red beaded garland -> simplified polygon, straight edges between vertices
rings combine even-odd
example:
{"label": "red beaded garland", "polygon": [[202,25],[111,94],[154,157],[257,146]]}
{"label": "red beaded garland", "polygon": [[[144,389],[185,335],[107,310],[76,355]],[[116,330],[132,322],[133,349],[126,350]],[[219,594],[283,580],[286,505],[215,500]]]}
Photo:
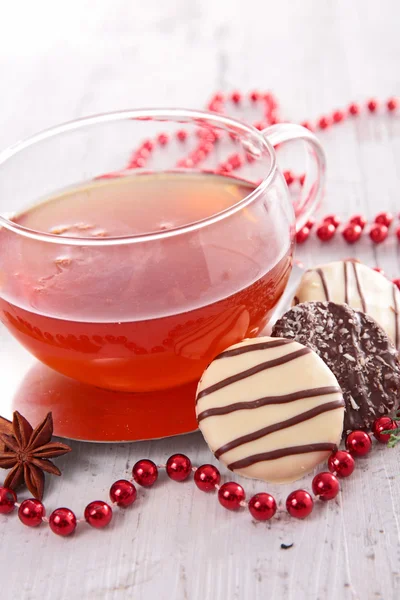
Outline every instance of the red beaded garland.
{"label": "red beaded garland", "polygon": [[381,243],[387,238],[388,232],[388,227],[382,224],[376,223],[371,228],[369,234],[372,241],[377,244]]}
{"label": "red beaded garland", "polygon": [[391,434],[382,434],[383,431],[393,430],[397,428],[397,423],[391,418],[387,416],[382,416],[375,420],[372,427],[372,431],[375,438],[381,443],[386,444],[389,440]]}
{"label": "red beaded garland", "polygon": [[219,470],[213,465],[209,464],[204,464],[197,468],[194,475],[194,480],[197,487],[202,491],[207,492],[214,491],[217,485],[219,485],[221,478]]}
{"label": "red beaded garland", "polygon": [[182,454],[173,454],[168,460],[166,466],[166,470],[167,474],[172,480],[181,482],[187,479],[192,471],[192,465],[190,459],[186,455]]}
{"label": "red beaded garland", "polygon": [[380,224],[385,225],[383,226],[389,227],[393,221],[393,215],[389,212],[385,211],[380,213],[375,217],[374,222]]}
{"label": "red beaded garland", "polygon": [[341,221],[341,219],[336,215],[328,215],[323,219],[323,223],[331,224],[336,228],[340,225]]}
{"label": "red beaded garland", "polygon": [[137,492],[136,488],[130,481],[124,480],[118,480],[111,486],[109,495],[111,502],[122,508],[127,507],[131,505],[135,502],[137,496]]}
{"label": "red beaded garland", "polygon": [[338,450],[330,455],[328,462],[328,467],[331,472],[335,475],[340,478],[344,478],[348,477],[353,473],[355,466],[355,462],[353,457],[350,453],[346,451]]}
{"label": "red beaded garland", "polygon": [[362,229],[360,225],[354,224],[348,224],[342,232],[342,235],[346,242],[350,244],[356,243],[360,238],[362,234]]}
{"label": "red beaded garland", "polygon": [[27,526],[32,527],[37,527],[43,522],[43,518],[46,513],[44,505],[39,500],[31,498],[23,501],[19,507],[18,512],[18,516],[22,523]]}
{"label": "red beaded garland", "polygon": [[132,475],[135,481],[140,485],[144,487],[151,487],[155,483],[158,478],[158,471],[157,467],[154,462],[148,459],[144,459],[137,461],[132,469]]}
{"label": "red beaded garland", "polygon": [[335,498],[339,492],[340,488],[339,482],[336,476],[329,472],[323,472],[317,474],[313,479],[312,483],[312,487],[314,495],[319,497],[322,501],[327,501]]}
{"label": "red beaded garland", "polygon": [[310,234],[310,229],[308,226],[304,226],[303,228],[299,230],[296,234],[296,239],[297,243],[301,244],[305,242],[308,238]]}
{"label": "red beaded garland", "polygon": [[106,502],[100,501],[93,501],[86,506],[84,513],[84,517],[87,523],[94,528],[102,528],[108,525],[112,519],[112,509]]}
{"label": "red beaded garland", "polygon": [[11,513],[14,509],[17,501],[17,496],[14,490],[4,487],[0,487],[0,514],[7,514]]}
{"label": "red beaded garland", "polygon": [[245,492],[242,486],[235,482],[227,482],[221,486],[221,487],[218,491],[218,499],[221,505],[225,508],[232,511],[236,510],[240,508],[241,504],[245,499]]}
{"label": "red beaded garland", "polygon": [[330,223],[322,223],[317,229],[317,235],[320,240],[324,242],[329,241],[332,239],[335,234],[336,230],[335,226]]}
{"label": "red beaded garland", "polygon": [[70,509],[66,508],[58,508],[50,515],[49,520],[49,525],[52,531],[56,534],[63,537],[71,535],[75,531],[77,523],[76,516]]}
{"label": "red beaded garland", "polygon": [[301,489],[293,491],[287,498],[286,503],[286,508],[289,514],[293,517],[300,519],[304,519],[312,512],[313,508],[313,500],[310,494],[306,491]]}
{"label": "red beaded garland", "polygon": [[258,493],[251,498],[248,504],[248,508],[253,518],[257,520],[264,521],[271,519],[275,515],[277,508],[276,502],[274,498],[270,494],[266,493]]}
{"label": "red beaded garland", "polygon": [[346,447],[349,452],[354,456],[364,456],[370,451],[372,444],[370,436],[365,431],[357,430],[352,432],[347,436],[346,441]]}

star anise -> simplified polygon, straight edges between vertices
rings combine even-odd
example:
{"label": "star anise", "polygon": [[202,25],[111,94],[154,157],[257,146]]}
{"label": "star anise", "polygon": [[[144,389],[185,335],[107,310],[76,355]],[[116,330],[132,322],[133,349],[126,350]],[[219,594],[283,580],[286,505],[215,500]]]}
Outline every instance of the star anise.
{"label": "star anise", "polygon": [[0,467],[11,470],[4,482],[4,487],[15,489],[24,483],[35,498],[41,500],[43,496],[44,484],[44,472],[56,475],[61,475],[61,471],[48,459],[63,455],[71,451],[70,447],[64,444],[51,441],[53,433],[53,424],[52,413],[48,414],[44,420],[34,429],[25,418],[15,410],[12,424],[3,418],[0,422],[0,444],[4,444],[4,449],[0,447]]}
{"label": "star anise", "polygon": [[[0,434],[7,434],[12,435],[12,429],[13,427],[12,422],[9,421],[3,417],[0,416]],[[0,452],[4,452],[5,450],[5,444],[0,440]]]}

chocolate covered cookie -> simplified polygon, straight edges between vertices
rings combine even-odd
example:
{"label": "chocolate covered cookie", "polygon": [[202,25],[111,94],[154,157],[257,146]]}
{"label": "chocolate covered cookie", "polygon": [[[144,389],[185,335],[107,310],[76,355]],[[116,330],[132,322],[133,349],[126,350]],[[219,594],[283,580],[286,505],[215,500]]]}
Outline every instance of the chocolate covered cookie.
{"label": "chocolate covered cookie", "polygon": [[336,303],[346,303],[356,310],[366,313],[378,322],[398,349],[400,349],[400,292],[395,284],[380,273],[365,265],[353,260],[345,260],[328,263],[308,270],[304,274],[295,295],[293,304],[311,301],[332,301]]}
{"label": "chocolate covered cookie", "polygon": [[397,351],[385,332],[372,318],[361,312],[356,311],[346,304],[338,304],[331,302],[305,302],[290,309],[275,325],[271,336],[295,340],[315,351],[324,361],[335,375],[342,389],[346,405],[344,423],[344,433],[357,429],[369,429],[376,418],[389,413],[399,406],[400,392],[400,364]]}
{"label": "chocolate covered cookie", "polygon": [[196,409],[198,424],[210,448],[217,458],[231,470],[246,476],[273,482],[293,481],[300,478],[321,462],[325,461],[340,441],[343,426],[344,402],[341,390],[334,375],[320,357],[308,348],[294,341],[264,337],[255,339],[248,339],[227,349],[216,358],[205,371],[198,386]]}

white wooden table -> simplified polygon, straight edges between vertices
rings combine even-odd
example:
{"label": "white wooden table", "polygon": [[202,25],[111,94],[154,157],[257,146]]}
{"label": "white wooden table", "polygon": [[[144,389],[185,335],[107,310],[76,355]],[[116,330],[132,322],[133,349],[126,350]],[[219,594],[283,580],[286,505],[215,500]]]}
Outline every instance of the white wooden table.
{"label": "white wooden table", "polygon": [[[213,90],[272,88],[281,99],[286,116],[296,120],[315,117],[329,109],[376,94],[383,98],[400,92],[399,2],[286,0],[257,2],[240,0],[198,1],[78,0],[37,2],[8,2],[0,23],[0,147],[61,121],[101,111],[153,105],[202,107]],[[191,482],[179,484],[162,480],[152,491],[141,492],[136,506],[117,515],[105,532],[85,529],[70,539],[57,538],[47,529],[32,530],[23,527],[15,516],[0,516],[0,596],[6,600],[84,599],[109,600],[232,600],[236,599],[303,600],[391,599],[400,598],[400,451],[379,447],[368,460],[359,462],[354,476],[346,482],[338,499],[326,505],[318,503],[312,516],[302,523],[284,515],[267,525],[254,523],[246,513],[233,514],[221,508],[215,497],[199,492]],[[330,165],[324,212],[329,208],[343,216],[360,211],[371,217],[380,207],[399,211],[400,120],[380,118],[347,124],[323,135]],[[73,454],[57,461],[64,473],[62,480],[49,479],[45,502],[50,508],[65,504],[80,514],[88,500],[107,497],[110,484],[143,456],[161,463],[176,450],[189,454],[195,464],[210,461],[210,455],[199,433],[173,439],[144,443],[113,445],[72,444]],[[398,247],[394,241],[374,250],[367,241],[353,250],[370,265],[380,264],[391,276],[400,274]],[[354,252],[343,243],[332,248],[314,243],[301,250],[300,256],[310,263],[335,255],[344,257]],[[0,359],[13,342],[2,328],[0,335]],[[282,501],[294,486],[269,487]],[[261,483],[245,481],[248,494],[266,489]],[[281,544],[294,544],[289,550],[281,549]],[[299,485],[309,487],[310,477]]]}

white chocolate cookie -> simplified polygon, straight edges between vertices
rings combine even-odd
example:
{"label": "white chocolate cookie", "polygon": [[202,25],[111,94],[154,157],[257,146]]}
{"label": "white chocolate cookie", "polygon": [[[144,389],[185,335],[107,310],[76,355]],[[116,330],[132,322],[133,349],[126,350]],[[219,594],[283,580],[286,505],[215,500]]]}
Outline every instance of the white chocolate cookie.
{"label": "white chocolate cookie", "polygon": [[297,480],[327,458],[340,442],[344,415],[344,402],[341,390],[334,375],[320,357],[310,349],[296,342],[281,338],[262,337],[254,339],[247,339],[221,353],[208,367],[200,380],[197,391],[196,412],[199,427],[208,445],[217,458],[231,470],[245,476],[272,482],[288,482]]}
{"label": "white chocolate cookie", "polygon": [[312,301],[331,301],[338,304],[345,303],[349,305],[354,309],[364,312],[378,322],[398,349],[400,349],[400,293],[397,286],[380,273],[361,263],[351,260],[333,262],[310,269],[304,273],[294,299],[294,304]]}

